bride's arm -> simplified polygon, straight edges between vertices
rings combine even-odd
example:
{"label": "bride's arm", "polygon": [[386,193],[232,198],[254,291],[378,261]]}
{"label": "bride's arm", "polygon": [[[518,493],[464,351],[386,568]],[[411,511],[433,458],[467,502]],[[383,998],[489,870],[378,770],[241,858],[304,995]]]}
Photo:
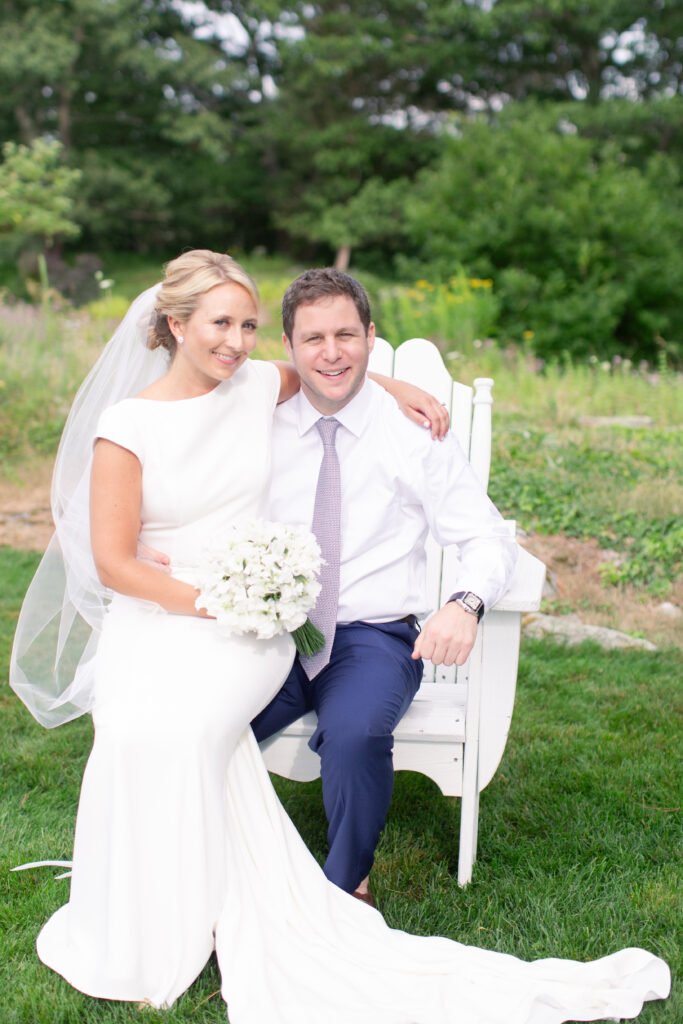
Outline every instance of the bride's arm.
{"label": "bride's arm", "polygon": [[290,362],[279,360],[269,360],[270,363],[275,366],[280,375],[280,390],[277,402],[279,404],[293,397],[300,388],[300,379],[298,373]]}
{"label": "bride's arm", "polygon": [[133,453],[109,440],[99,438],[95,445],[91,478],[90,502],[91,543],[95,563],[100,580],[106,586],[120,593],[157,603],[170,612],[198,616],[203,614],[194,607],[199,592],[192,586],[163,573],[136,559],[140,518],[142,487],[142,470],[139,460]]}
{"label": "bride's arm", "polygon": [[[410,419],[426,428],[431,428],[432,437],[442,439],[449,429],[449,415],[446,407],[431,395],[415,385],[369,371],[368,376],[385,389],[396,401],[404,414]],[[278,404],[288,400],[300,389],[300,377],[290,362],[275,360],[270,360],[280,373],[280,392],[278,398]]]}

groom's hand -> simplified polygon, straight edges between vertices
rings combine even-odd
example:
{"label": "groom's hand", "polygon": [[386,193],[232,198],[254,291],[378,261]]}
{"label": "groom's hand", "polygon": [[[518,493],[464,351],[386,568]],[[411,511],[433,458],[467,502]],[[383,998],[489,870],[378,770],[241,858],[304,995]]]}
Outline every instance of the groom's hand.
{"label": "groom's hand", "polygon": [[472,650],[477,633],[478,621],[476,616],[466,611],[455,602],[449,602],[427,620],[415,643],[412,655],[413,659],[423,658],[428,659],[435,665],[463,665]]}
{"label": "groom's hand", "polygon": [[168,555],[150,547],[138,541],[137,547],[136,558],[140,561],[165,574],[171,575],[170,560]]}

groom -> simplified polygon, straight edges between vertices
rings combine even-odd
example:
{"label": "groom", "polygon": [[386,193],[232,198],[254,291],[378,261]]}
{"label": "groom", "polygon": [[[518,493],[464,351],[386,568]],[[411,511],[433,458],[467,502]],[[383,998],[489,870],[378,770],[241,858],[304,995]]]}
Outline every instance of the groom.
{"label": "groom", "polygon": [[[324,652],[311,658],[297,658],[280,692],[251,724],[259,742],[314,709],[318,724],[309,744],[320,756],[324,807],[328,821],[329,854],[323,868],[329,880],[371,904],[368,878],[391,798],[393,786],[393,732],[421,684],[423,656],[436,664],[463,665],[472,648],[481,616],[507,590],[517,551],[499,514],[484,493],[453,435],[435,443],[427,432],[408,420],[385,391],[365,376],[375,336],[367,294],[358,282],[337,270],[305,271],[286,291],[282,306],[285,350],[301,377],[301,391],[275,411],[270,516],[273,520],[308,525],[317,534],[325,560],[321,594],[312,617],[328,639]],[[460,590],[418,630],[416,620],[429,612],[425,588],[425,539],[430,529],[440,544],[458,544],[461,557]]]}

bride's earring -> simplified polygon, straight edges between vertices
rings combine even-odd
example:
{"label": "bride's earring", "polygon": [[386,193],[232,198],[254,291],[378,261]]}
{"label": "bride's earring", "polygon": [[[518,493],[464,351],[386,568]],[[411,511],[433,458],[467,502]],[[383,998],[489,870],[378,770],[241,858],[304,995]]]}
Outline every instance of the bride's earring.
{"label": "bride's earring", "polygon": [[183,344],[184,342],[184,337],[182,336],[178,336],[177,341],[178,344]]}

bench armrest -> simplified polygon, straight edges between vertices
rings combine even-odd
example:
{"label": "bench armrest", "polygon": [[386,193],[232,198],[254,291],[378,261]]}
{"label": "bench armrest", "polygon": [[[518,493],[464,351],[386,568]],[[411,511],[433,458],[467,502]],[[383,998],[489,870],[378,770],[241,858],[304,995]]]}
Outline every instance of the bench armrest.
{"label": "bench armrest", "polygon": [[546,568],[544,563],[523,548],[519,547],[517,560],[509,588],[500,600],[494,607],[496,611],[517,612],[529,612],[538,610],[540,607],[546,574]]}

